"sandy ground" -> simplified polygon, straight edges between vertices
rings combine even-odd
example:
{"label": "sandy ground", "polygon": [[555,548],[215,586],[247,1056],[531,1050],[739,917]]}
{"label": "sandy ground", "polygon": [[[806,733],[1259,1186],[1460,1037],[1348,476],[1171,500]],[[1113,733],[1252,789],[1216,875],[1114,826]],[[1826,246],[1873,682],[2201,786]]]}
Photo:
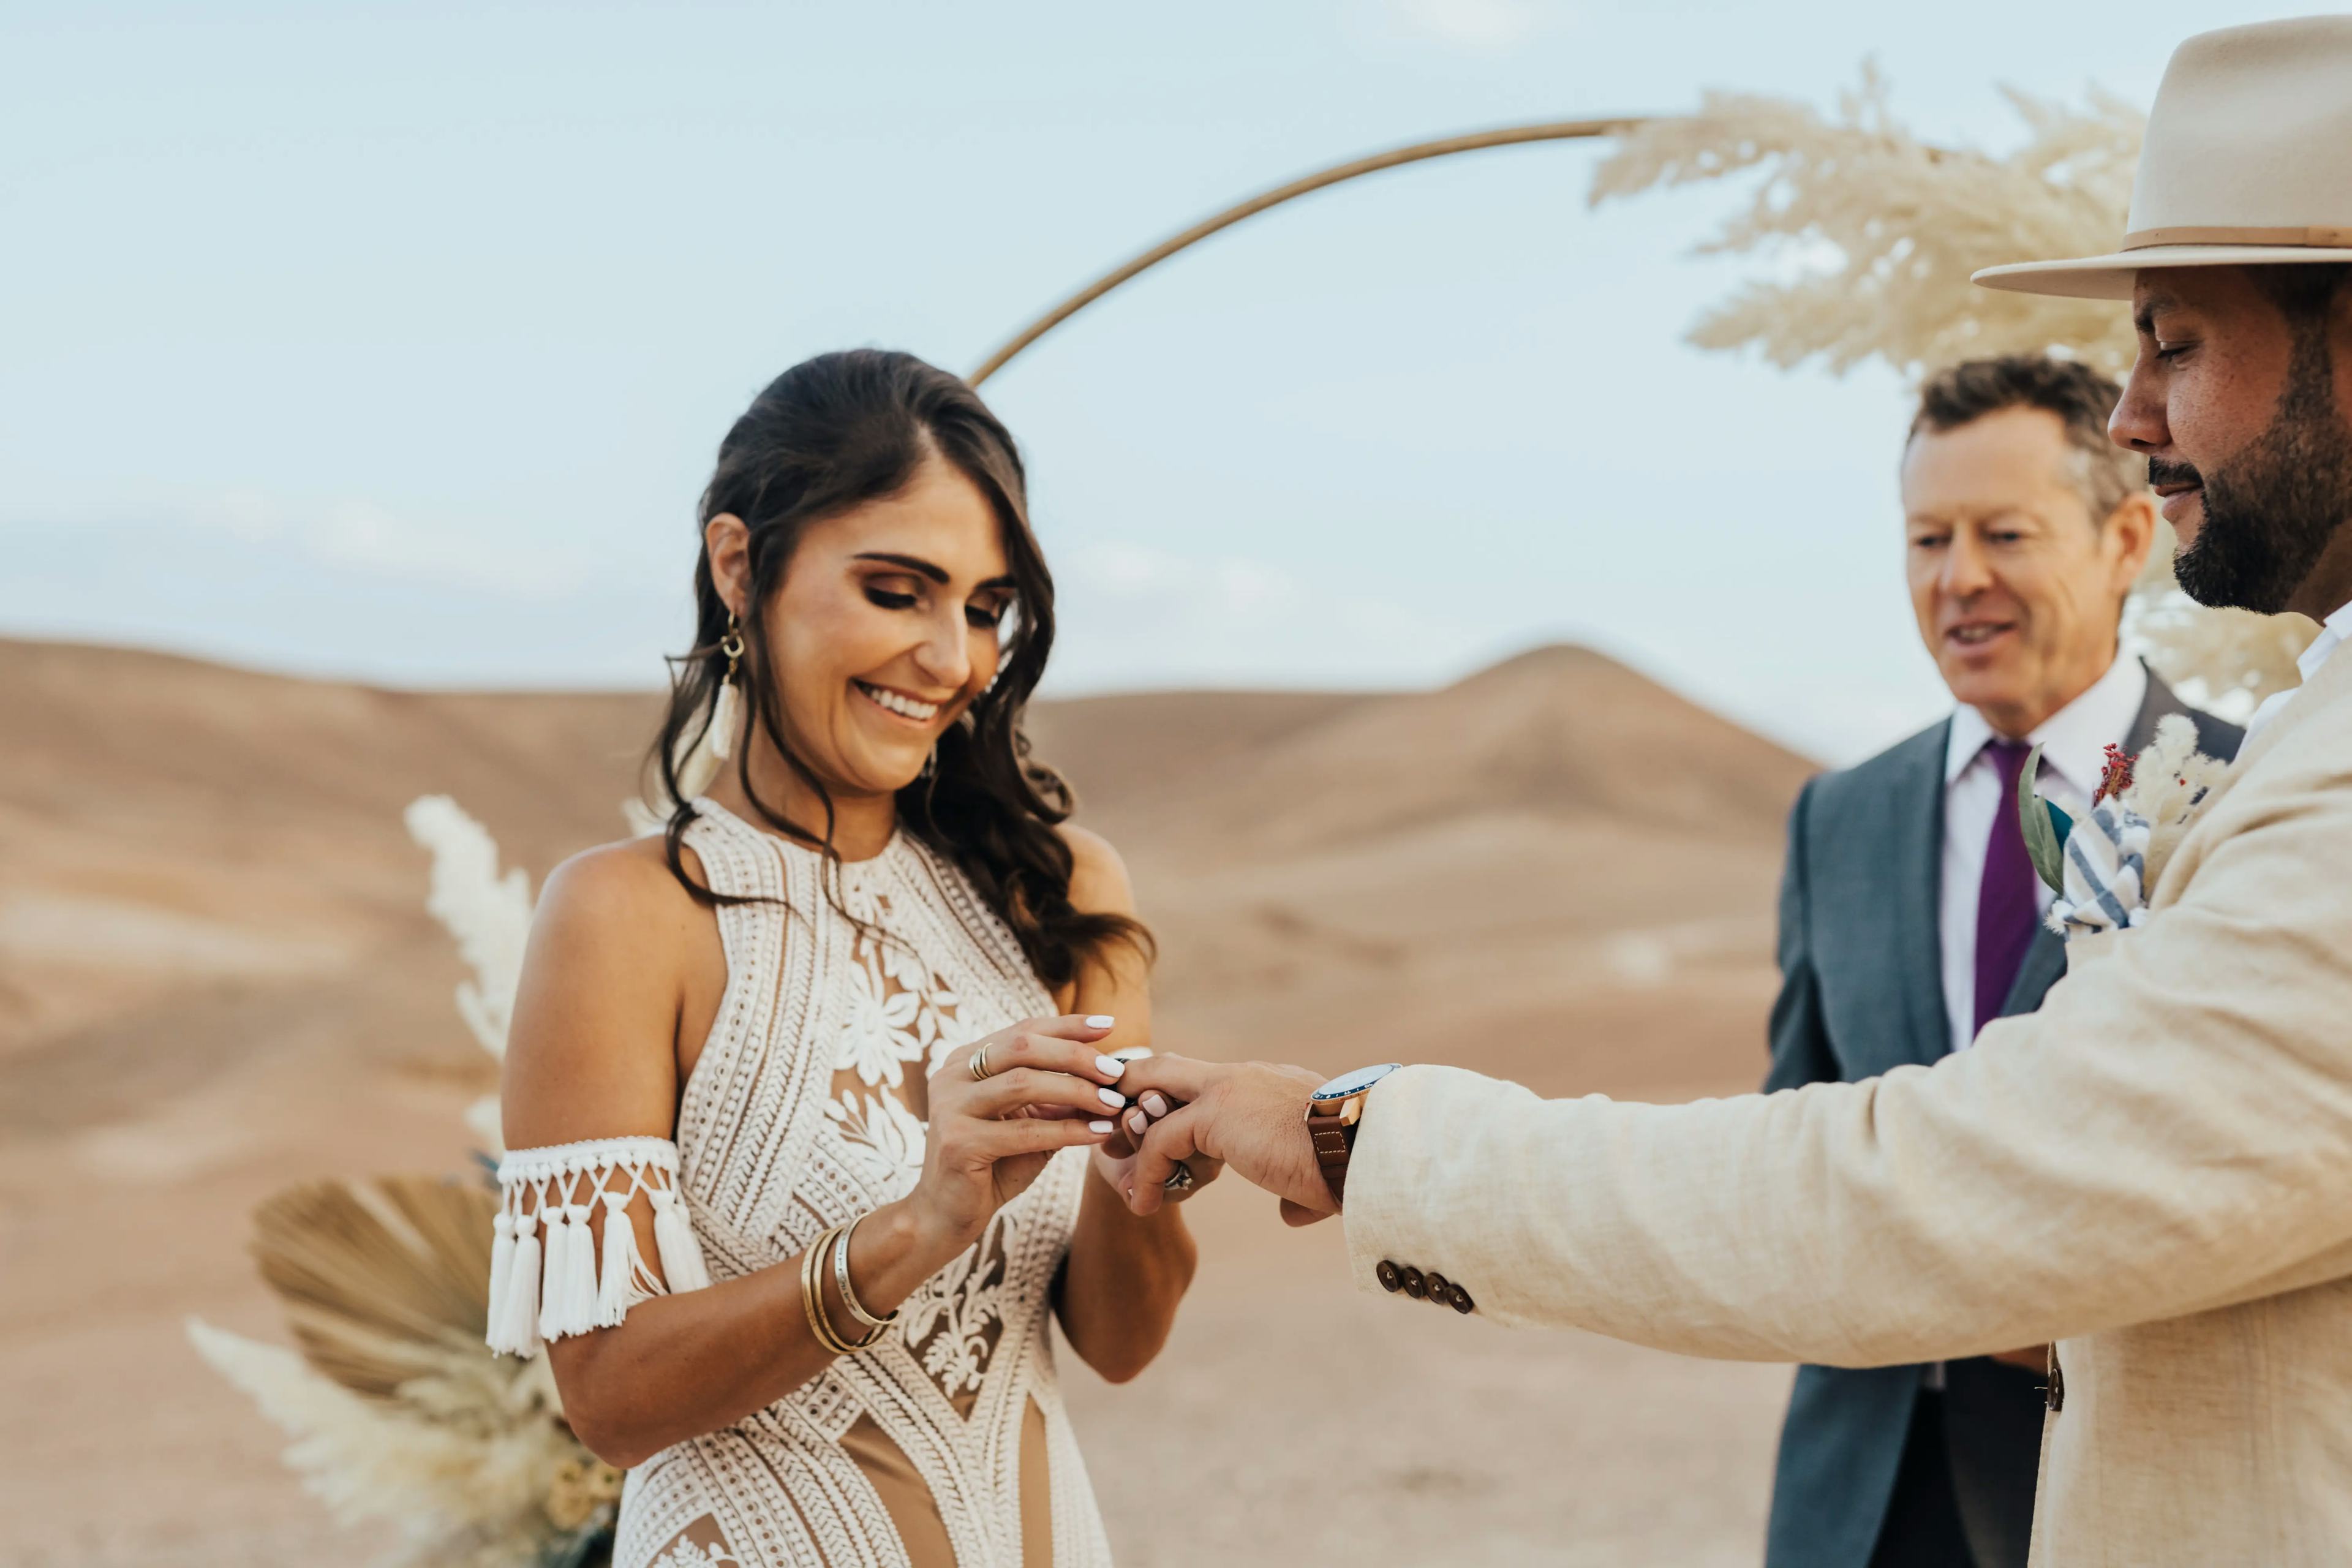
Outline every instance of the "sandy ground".
{"label": "sandy ground", "polygon": [[[1330,1550],[1360,1563],[1742,1564],[1755,1561],[1787,1368],[1699,1363],[1580,1334],[1517,1332],[1348,1287],[1337,1227],[1288,1230],[1262,1195],[1229,1181],[1192,1205],[1203,1264],[1167,1353],[1139,1380],[1112,1388],[1065,1353],[1065,1386],[1121,1563],[1138,1568],[1195,1563],[1276,1563]],[[455,1167],[465,1155],[456,1120],[480,1072],[462,1051],[303,1064],[316,1039],[296,1026],[239,1070],[152,1114],[65,1135],[14,1138],[0,1154],[0,1247],[11,1261],[0,1290],[0,1401],[20,1417],[0,1424],[0,1563],[16,1568],[163,1563],[247,1568],[366,1560],[377,1537],[337,1530],[275,1461],[283,1438],[192,1355],[181,1329],[189,1315],[261,1338],[282,1339],[272,1306],[241,1255],[247,1210],[281,1183],[320,1173]],[[438,1024],[440,997],[361,990],[320,1001],[318,1016],[368,1012],[388,1042]]]}
{"label": "sandy ground", "polygon": [[[321,1174],[459,1170],[469,1152],[458,1113],[493,1078],[450,1008],[459,964],[420,910],[425,862],[398,826],[405,800],[444,787],[481,816],[535,882],[563,853],[613,833],[644,698],[437,698],[276,679],[138,654],[0,643],[0,1568],[257,1567],[369,1561],[383,1536],[339,1529],[278,1462],[285,1440],[188,1348],[188,1318],[282,1342],[277,1312],[244,1253],[252,1205],[287,1184]],[[1760,1070],[1778,816],[1805,764],[1591,656],[1558,649],[1440,692],[1401,699],[1197,693],[1062,704],[1038,728],[1129,858],[1162,945],[1158,1043],[1207,1056],[1274,1055],[1335,1069],[1375,1059],[1450,1060],[1556,1092],[1675,1100],[1748,1088]],[[1114,1389],[1065,1355],[1066,1390],[1122,1564],[1732,1564],[1756,1562],[1787,1368],[1696,1363],[1575,1334],[1524,1333],[1348,1288],[1336,1226],[1289,1232],[1262,1196],[1228,1181],[1193,1204],[1203,1267],[1166,1354],[1138,1381]]]}

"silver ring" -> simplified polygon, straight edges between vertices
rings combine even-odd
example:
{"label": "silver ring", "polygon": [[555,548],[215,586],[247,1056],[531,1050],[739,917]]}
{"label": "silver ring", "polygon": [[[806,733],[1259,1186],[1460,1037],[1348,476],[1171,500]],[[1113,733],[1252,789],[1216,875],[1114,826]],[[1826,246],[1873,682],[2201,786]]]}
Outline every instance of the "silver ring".
{"label": "silver ring", "polygon": [[983,1042],[970,1059],[968,1066],[971,1078],[976,1081],[982,1081],[991,1075],[985,1066],[988,1048],[988,1044]]}
{"label": "silver ring", "polygon": [[1177,1193],[1189,1192],[1196,1184],[1194,1176],[1187,1164],[1181,1162],[1176,1164],[1173,1173],[1163,1182],[1163,1190]]}

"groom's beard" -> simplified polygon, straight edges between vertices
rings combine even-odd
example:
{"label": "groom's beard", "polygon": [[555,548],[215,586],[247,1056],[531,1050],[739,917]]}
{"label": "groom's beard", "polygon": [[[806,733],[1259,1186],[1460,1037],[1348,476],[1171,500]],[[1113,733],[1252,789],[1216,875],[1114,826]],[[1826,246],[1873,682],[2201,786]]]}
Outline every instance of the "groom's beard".
{"label": "groom's beard", "polygon": [[[2352,436],[2336,407],[2324,354],[2314,367],[2299,351],[2294,374],[2270,427],[2225,466],[2213,468],[2202,477],[2203,525],[2193,543],[2175,555],[2176,579],[2191,599],[2208,606],[2242,608],[2267,615],[2281,613],[2352,510]],[[2152,485],[2200,479],[2194,467],[2149,459]]]}

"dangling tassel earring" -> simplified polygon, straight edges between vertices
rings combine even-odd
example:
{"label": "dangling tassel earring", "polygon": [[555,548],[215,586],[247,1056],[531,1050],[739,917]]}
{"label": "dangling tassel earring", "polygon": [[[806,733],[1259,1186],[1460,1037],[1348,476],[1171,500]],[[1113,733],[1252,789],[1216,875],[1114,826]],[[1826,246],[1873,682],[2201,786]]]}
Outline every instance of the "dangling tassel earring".
{"label": "dangling tassel earring", "polygon": [[719,648],[728,658],[728,668],[716,700],[710,722],[711,753],[721,761],[730,758],[740,721],[740,699],[737,678],[740,662],[746,647],[735,614],[730,611],[727,633]]}

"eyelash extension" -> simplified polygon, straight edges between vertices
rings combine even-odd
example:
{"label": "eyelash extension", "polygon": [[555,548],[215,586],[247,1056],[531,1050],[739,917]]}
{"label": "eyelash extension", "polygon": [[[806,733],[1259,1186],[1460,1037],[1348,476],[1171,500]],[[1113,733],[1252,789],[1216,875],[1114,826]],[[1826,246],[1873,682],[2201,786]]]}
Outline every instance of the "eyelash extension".
{"label": "eyelash extension", "polygon": [[877,587],[868,586],[865,591],[869,601],[879,607],[894,610],[909,609],[917,604],[917,598],[914,595],[895,593]]}

